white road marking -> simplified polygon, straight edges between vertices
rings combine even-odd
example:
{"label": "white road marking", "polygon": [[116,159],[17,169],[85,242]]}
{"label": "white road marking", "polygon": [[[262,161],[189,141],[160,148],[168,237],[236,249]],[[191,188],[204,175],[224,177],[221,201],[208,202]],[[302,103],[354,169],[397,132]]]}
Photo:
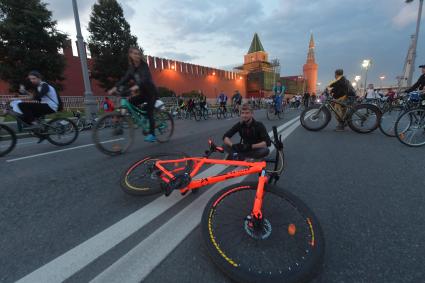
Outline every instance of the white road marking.
{"label": "white road marking", "polygon": [[[42,156],[54,154],[67,151],[84,148],[96,145],[92,143],[93,144],[88,144],[74,147],[58,150],[42,153],[28,156],[12,159],[5,161],[8,162],[13,162],[28,159]],[[119,138],[121,139],[117,139],[109,140],[101,143],[107,143],[123,140],[123,138]]]}
{"label": "white road marking", "polygon": [[[77,246],[17,281],[19,283],[24,283],[41,282],[46,283],[63,281],[70,277],[127,238],[132,234],[142,228],[148,223],[185,198],[178,193],[174,193],[168,197],[162,196],[133,213]],[[215,165],[195,176],[198,178],[203,178],[207,176],[215,175],[225,170],[226,166],[222,165]],[[293,128],[294,122],[300,118],[297,117],[278,127],[278,132],[289,127]],[[199,199],[204,200],[209,192],[215,192],[214,188],[221,184],[216,184],[213,188],[201,195]],[[198,199],[189,206],[197,208],[199,207]],[[187,233],[183,231],[178,238],[182,240],[181,237]],[[191,219],[191,226],[198,220],[195,217],[195,222]],[[285,137],[290,134],[282,133]],[[180,212],[167,223],[173,220]],[[268,135],[273,135],[271,130]],[[169,229],[168,226],[162,229]],[[188,211],[186,209],[181,211]],[[228,181],[234,181],[235,179]]]}

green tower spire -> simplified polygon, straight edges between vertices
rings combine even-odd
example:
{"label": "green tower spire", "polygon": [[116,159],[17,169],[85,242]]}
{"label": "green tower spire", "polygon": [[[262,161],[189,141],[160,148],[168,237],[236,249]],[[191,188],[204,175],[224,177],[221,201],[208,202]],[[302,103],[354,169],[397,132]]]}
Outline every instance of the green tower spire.
{"label": "green tower spire", "polygon": [[257,33],[255,33],[249,49],[248,54],[260,51],[265,51]]}

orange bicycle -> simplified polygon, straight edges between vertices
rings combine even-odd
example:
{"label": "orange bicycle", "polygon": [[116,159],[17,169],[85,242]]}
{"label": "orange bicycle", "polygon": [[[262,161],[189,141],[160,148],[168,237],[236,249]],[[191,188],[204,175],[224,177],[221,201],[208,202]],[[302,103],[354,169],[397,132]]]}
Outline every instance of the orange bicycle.
{"label": "orange bicycle", "polygon": [[[283,169],[283,145],[274,126],[274,145],[276,149],[276,159],[254,162],[231,160],[208,159],[213,152],[224,152],[223,148],[216,145],[209,139],[209,148],[203,157],[189,157],[182,153],[165,154],[147,157],[133,164],[126,172],[121,183],[127,193],[144,195],[161,190],[167,197],[173,190],[180,190],[182,195],[190,191],[195,192],[201,187],[233,178],[259,173],[258,182],[244,182],[226,187],[211,198],[202,215],[201,230],[207,249],[214,263],[232,279],[239,282],[304,282],[312,278],[320,270],[324,253],[324,237],[319,223],[313,212],[298,198],[291,193],[283,190],[275,185]],[[205,164],[218,164],[238,167],[234,170],[219,175],[198,179],[194,177]],[[138,182],[131,181],[130,175],[139,175]]]}

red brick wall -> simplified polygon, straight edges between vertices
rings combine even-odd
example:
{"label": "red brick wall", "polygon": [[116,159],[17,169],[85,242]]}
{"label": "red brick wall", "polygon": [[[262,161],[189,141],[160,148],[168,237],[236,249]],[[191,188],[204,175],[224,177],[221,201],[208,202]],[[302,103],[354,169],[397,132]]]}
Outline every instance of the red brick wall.
{"label": "red brick wall", "polygon": [[[235,73],[217,69],[185,63],[177,61],[148,56],[147,58],[153,77],[154,81],[158,87],[161,86],[169,88],[178,94],[195,90],[201,90],[209,98],[215,98],[223,90],[230,97],[236,89],[240,91],[243,96],[245,96],[246,90],[246,77]],[[64,89],[60,94],[67,96],[82,96],[84,93],[84,87],[79,57],[73,56],[69,41],[68,47],[63,50],[67,65],[64,74],[65,79],[63,82]],[[91,83],[93,93],[97,96],[105,95],[105,91],[97,85],[97,83],[94,79]],[[8,85],[4,82],[0,81],[0,95],[8,94]],[[91,66],[91,59],[87,61]],[[153,60],[156,60],[156,67]]]}

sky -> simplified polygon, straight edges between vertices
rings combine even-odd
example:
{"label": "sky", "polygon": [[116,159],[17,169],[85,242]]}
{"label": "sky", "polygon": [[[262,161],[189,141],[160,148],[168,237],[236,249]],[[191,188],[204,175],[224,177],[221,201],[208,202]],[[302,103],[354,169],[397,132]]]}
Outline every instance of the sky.
{"label": "sky", "polygon": [[[281,65],[281,75],[285,76],[302,74],[302,67],[306,60],[310,35],[314,35],[316,60],[319,66],[318,81],[326,85],[333,77],[335,69],[342,68],[347,78],[352,81],[355,75],[361,75],[364,81],[365,74],[361,67],[362,59],[372,59],[372,64],[368,72],[368,83],[373,82],[378,87],[381,83],[379,77],[385,75],[384,85],[396,84],[396,76],[401,75],[410,40],[410,35],[414,34],[419,0],[407,5],[404,0],[250,0],[217,0],[213,1],[187,0],[118,0],[131,27],[131,32],[138,37],[139,44],[148,55],[169,58],[206,66],[228,69],[243,63],[243,57],[247,52],[254,34],[258,33],[261,41],[270,58],[279,58]],[[71,0],[44,0],[53,13],[53,17],[58,23],[58,29],[66,33],[75,40],[76,32]],[[418,65],[425,64],[425,34],[424,17],[422,17],[415,67],[414,82],[419,75]],[[92,6],[96,0],[80,0],[78,3],[83,36],[88,37],[87,27]]]}

